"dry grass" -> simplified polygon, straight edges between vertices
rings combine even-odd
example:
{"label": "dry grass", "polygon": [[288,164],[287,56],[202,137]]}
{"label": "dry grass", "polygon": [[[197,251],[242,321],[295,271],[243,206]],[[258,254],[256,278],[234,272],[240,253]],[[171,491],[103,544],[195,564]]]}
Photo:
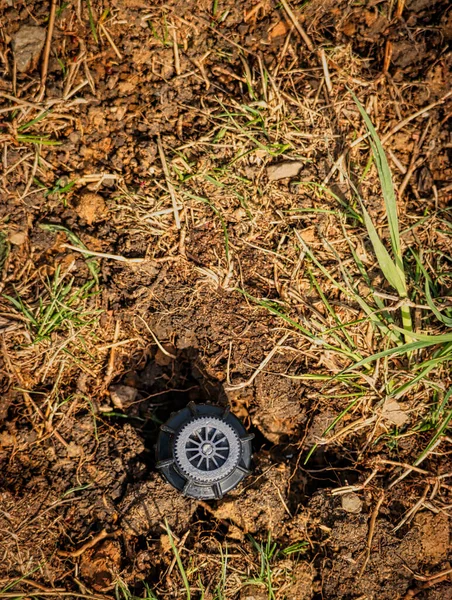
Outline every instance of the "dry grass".
{"label": "dry grass", "polygon": [[[202,64],[207,57],[191,62],[192,77],[208,90],[214,85],[219,89],[196,104],[178,106],[182,120],[202,123],[187,136],[178,120],[176,135],[161,133],[155,157],[144,173],[136,166],[137,185],[116,168],[106,171],[94,153],[81,170],[65,168],[66,132],[76,131],[99,86],[92,67],[110,48],[119,62],[128,60],[119,41],[124,22],[115,12],[99,14],[93,1],[82,8],[94,40],[65,69],[62,92],[57,98],[44,94],[50,76],[45,65],[41,81],[11,82],[11,93],[1,92],[5,125],[1,135],[3,168],[0,191],[7,202],[25,212],[43,208],[35,199],[44,192],[51,225],[44,232],[45,244],[36,237],[17,244],[18,225],[10,228],[8,214],[0,222],[0,327],[4,366],[10,386],[20,394],[16,414],[25,414],[41,442],[53,437],[67,445],[59,431],[68,416],[61,404],[77,396],[96,420],[109,384],[151,345],[173,357],[174,339],[161,339],[152,327],[172,318],[189,327],[183,316],[189,308],[202,312],[212,297],[235,305],[245,321],[243,333],[216,333],[218,312],[207,323],[218,351],[204,346],[198,350],[207,371],[218,375],[235,406],[251,422],[256,418],[245,388],[254,387],[256,378],[288,379],[316,398],[315,411],[308,412],[309,422],[318,415],[329,414],[326,428],[307,449],[302,430],[291,440],[297,451],[294,472],[308,463],[318,447],[353,453],[368,479],[352,488],[361,492],[368,484],[374,492],[374,526],[379,510],[378,488],[388,481],[393,490],[407,477],[420,492],[411,512],[399,525],[405,525],[421,507],[448,512],[451,492],[445,465],[450,442],[452,327],[450,236],[452,223],[444,192],[433,187],[427,198],[411,176],[430,157],[438,133],[436,109],[450,105],[450,93],[422,110],[402,98],[410,85],[387,78],[389,51],[381,74],[370,80],[366,61],[353,54],[351,44],[331,48],[303,27],[284,0],[291,25],[270,69],[260,57],[214,29],[210,33],[226,44],[221,52],[240,55],[236,70],[216,72],[236,81],[237,96],[227,95]],[[295,563],[269,540],[251,543],[246,551],[220,546],[219,554],[203,556],[171,544],[187,596],[234,598],[246,583],[261,586],[271,599],[284,598]],[[387,154],[397,201],[400,259],[406,283],[406,295],[392,288],[369,240],[364,204],[381,243],[391,253],[388,222],[376,160],[371,153],[368,132],[349,90],[363,103]],[[79,193],[87,185],[108,195],[109,218],[115,241],[54,226],[66,207],[74,210]],[[188,71],[183,44],[203,20],[188,23],[177,15],[160,9],[141,16],[152,31],[152,49],[173,51],[175,79]],[[300,161],[300,173],[293,181],[269,182],[266,167],[285,160]],[[110,278],[117,276],[120,288],[141,277],[147,283],[131,292],[132,308],[120,305],[109,293]],[[298,60],[296,30],[314,52],[307,67]],[[158,291],[166,277],[180,296],[156,297],[153,287],[145,293],[149,276]],[[171,572],[154,586],[158,598],[171,597]],[[118,572],[117,597],[134,598]],[[133,317],[152,308],[152,325],[145,326]],[[258,342],[247,335],[251,323],[264,331]],[[0,598],[22,597],[20,593],[5,585]],[[68,9],[67,23],[73,25],[82,13]],[[77,597],[98,598],[83,586]],[[413,327],[408,327],[400,311],[411,314]],[[378,460],[381,452],[391,453],[391,460]],[[202,577],[203,568],[211,575],[207,583]],[[61,592],[44,589],[43,597]],[[367,563],[373,542],[369,533]],[[253,544],[258,555],[248,554]]]}

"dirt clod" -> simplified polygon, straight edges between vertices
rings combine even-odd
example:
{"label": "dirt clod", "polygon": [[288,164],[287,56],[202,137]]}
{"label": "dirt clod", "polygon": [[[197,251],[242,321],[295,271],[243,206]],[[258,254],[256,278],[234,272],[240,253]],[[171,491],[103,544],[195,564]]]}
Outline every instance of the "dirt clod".
{"label": "dirt clod", "polygon": [[166,519],[172,531],[178,534],[187,528],[191,517],[196,507],[196,502],[186,498],[164,481],[159,474],[153,473],[149,480],[129,487],[120,505],[121,521],[122,526],[127,536],[154,535],[160,536]]}
{"label": "dirt clod", "polygon": [[120,384],[116,384],[109,387],[109,391],[112,402],[115,407],[121,410],[128,408],[136,399],[138,394],[138,390],[130,386]]}
{"label": "dirt clod", "polygon": [[[284,465],[273,465],[265,458],[259,460],[259,464],[252,477],[244,482],[244,490],[239,489],[233,492],[224,499],[214,511],[216,517],[220,519],[231,519],[242,531],[253,533],[261,531],[273,531],[280,526],[287,517],[287,479],[289,475],[288,468]],[[257,482],[253,486],[253,478]]]}
{"label": "dirt clod", "polygon": [[101,220],[105,217],[106,209],[106,204],[104,198],[99,194],[91,192],[85,192],[80,197],[76,205],[75,209],[80,218],[84,219],[89,226],[96,222]]}
{"label": "dirt clod", "polygon": [[111,589],[112,585],[117,578],[120,572],[121,562],[122,557],[120,543],[114,540],[107,540],[94,549],[88,550],[82,555],[80,566],[81,576],[84,582],[97,591],[101,592]]}

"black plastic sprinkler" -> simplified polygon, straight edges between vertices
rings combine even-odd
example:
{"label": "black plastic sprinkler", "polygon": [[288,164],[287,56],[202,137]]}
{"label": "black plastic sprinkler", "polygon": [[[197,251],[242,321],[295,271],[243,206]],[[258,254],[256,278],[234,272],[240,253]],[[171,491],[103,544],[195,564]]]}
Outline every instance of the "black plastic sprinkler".
{"label": "black plastic sprinkler", "polygon": [[225,494],[236,487],[250,471],[252,452],[251,441],[255,435],[248,434],[241,422],[226,409],[208,404],[195,404],[191,402],[187,407],[172,415],[168,421],[161,426],[156,448],[157,456],[157,467],[170,484],[187,496],[198,499],[220,499]]}

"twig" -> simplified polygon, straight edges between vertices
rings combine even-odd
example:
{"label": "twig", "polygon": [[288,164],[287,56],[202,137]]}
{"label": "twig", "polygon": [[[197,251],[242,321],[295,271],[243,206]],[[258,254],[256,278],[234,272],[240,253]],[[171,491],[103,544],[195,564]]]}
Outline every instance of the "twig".
{"label": "twig", "polygon": [[436,442],[422,458],[422,459],[416,461],[414,466],[410,466],[394,481],[389,485],[387,489],[389,490],[409,475],[415,468],[419,464],[425,460],[437,447],[442,441],[442,438],[439,438]]}
{"label": "twig", "polygon": [[100,541],[111,535],[113,536],[116,534],[109,534],[106,529],[104,529],[101,531],[90,540],[84,544],[78,549],[74,551],[64,551],[60,550],[56,552],[59,556],[66,557],[76,558],[80,556],[87,550],[94,546]]}
{"label": "twig", "polygon": [[121,60],[123,59],[122,55],[113,40],[111,36],[105,27],[102,23],[98,23],[102,31],[105,35],[112,48],[119,59]]}
{"label": "twig", "polygon": [[405,0],[398,0],[397,3],[397,7],[395,15],[394,15],[396,19],[400,19],[402,15],[404,8],[405,4]]}
{"label": "twig", "polygon": [[22,393],[26,402],[30,403],[39,416],[42,420],[47,431],[52,435],[54,435],[57,440],[67,448],[69,445],[59,433],[57,430],[55,430],[51,424],[45,417],[41,410],[36,404],[29,393],[22,390]]}
{"label": "twig", "polygon": [[2,91],[0,91],[0,97],[2,97],[6,99],[17,103],[18,104],[26,106],[33,108],[37,110],[40,110],[41,108],[38,104],[32,103],[22,99],[6,93]]}
{"label": "twig", "polygon": [[333,90],[331,79],[324,49],[322,48],[319,52],[320,57],[324,74],[325,81],[328,92],[331,96],[331,94]]}
{"label": "twig", "polygon": [[178,46],[177,33],[177,29],[175,25],[173,24],[171,28],[173,43],[174,62],[175,70],[176,74],[179,75],[181,74],[180,62],[179,50]]}
{"label": "twig", "polygon": [[166,350],[162,345],[145,320],[139,315],[138,316],[140,319],[144,324],[148,331],[163,354],[174,360],[177,358],[177,357]]}
{"label": "twig", "polygon": [[411,521],[414,516],[421,507],[426,499],[428,492],[430,488],[430,484],[428,482],[422,496],[418,501],[406,514],[392,531],[395,533],[397,531],[407,522]]}
{"label": "twig", "polygon": [[[187,531],[180,540],[178,544],[178,548],[179,552],[183,547],[190,533],[190,529],[187,530]],[[167,573],[166,577],[169,578],[176,564],[177,560],[177,556],[174,556]]]}
{"label": "twig", "polygon": [[275,346],[268,354],[265,358],[260,364],[249,379],[242,383],[235,385],[227,385],[223,387],[227,391],[242,389],[246,387],[252,383],[257,376],[265,367],[279,349],[280,347],[290,335],[289,332],[283,336]]}
{"label": "twig", "polygon": [[389,138],[400,130],[413,120],[437,106],[445,102],[446,99],[452,96],[452,91],[450,91],[441,98],[418,111],[414,113],[405,119],[401,121],[391,129],[388,133],[383,136],[381,140],[382,144],[385,144]]}
{"label": "twig", "polygon": [[313,43],[308,35],[293,12],[288,3],[287,0],[281,0],[281,3],[296,29],[305,43],[309,51],[312,52],[314,51],[314,47]]}
{"label": "twig", "polygon": [[113,348],[117,348],[117,347],[125,345],[134,341],[138,341],[142,338],[134,337],[133,338],[129,338],[125,340],[122,340],[118,342],[114,343],[110,343],[106,345],[98,347],[97,348],[98,351],[102,351],[107,350]]}
{"label": "twig", "polygon": [[369,532],[368,536],[366,552],[366,556],[363,564],[360,571],[359,577],[361,578],[365,570],[367,565],[370,558],[372,543],[375,531],[375,526],[379,511],[385,497],[384,491],[380,497],[371,516],[369,527]]}
{"label": "twig", "polygon": [[57,0],[51,0],[50,12],[49,19],[49,25],[48,25],[46,41],[44,50],[42,66],[41,71],[41,81],[40,90],[38,96],[39,103],[44,98],[48,68],[52,38],[55,21],[56,10],[57,4]]}
{"label": "twig", "polygon": [[101,258],[105,258],[121,262],[132,263],[136,263],[140,264],[146,261],[146,258],[128,258],[118,255],[111,254],[98,252],[74,246],[70,244],[62,244],[61,247],[69,249],[91,256],[95,256]]}
{"label": "twig", "polygon": [[114,368],[117,341],[118,341],[120,330],[120,322],[119,318],[116,322],[115,327],[113,342],[111,346],[111,350],[106,374],[103,386],[104,389],[106,389],[111,381]]}
{"label": "twig", "polygon": [[175,191],[170,179],[170,175],[161,139],[160,134],[158,134],[157,141],[159,153],[168,189],[171,197],[175,221],[177,229],[181,228],[180,218],[179,215],[177,201]]}
{"label": "twig", "polygon": [[[62,592],[66,591],[65,588],[49,588],[39,583],[34,581],[27,578],[20,578],[20,585],[23,584],[33,586],[40,591],[53,593],[56,592]],[[19,583],[19,581],[15,580],[7,579],[1,579],[2,584],[6,583],[8,587],[16,581]],[[0,592],[0,599],[2,596]]]}
{"label": "twig", "polygon": [[37,146],[35,152],[35,157],[33,165],[30,176],[27,183],[24,191],[20,199],[23,200],[27,195],[33,182],[37,170],[39,158],[39,151]]}

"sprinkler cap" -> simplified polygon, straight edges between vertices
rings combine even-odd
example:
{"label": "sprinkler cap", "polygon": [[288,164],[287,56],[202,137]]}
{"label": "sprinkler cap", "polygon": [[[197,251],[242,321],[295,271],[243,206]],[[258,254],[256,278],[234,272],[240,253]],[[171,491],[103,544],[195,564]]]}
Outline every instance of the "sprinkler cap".
{"label": "sprinkler cap", "polygon": [[168,421],[161,426],[157,444],[157,467],[170,484],[187,496],[198,499],[220,499],[228,492],[236,487],[250,471],[252,452],[251,441],[255,435],[248,434],[240,421],[226,409],[208,404],[195,404],[191,402],[187,407],[172,415]]}

